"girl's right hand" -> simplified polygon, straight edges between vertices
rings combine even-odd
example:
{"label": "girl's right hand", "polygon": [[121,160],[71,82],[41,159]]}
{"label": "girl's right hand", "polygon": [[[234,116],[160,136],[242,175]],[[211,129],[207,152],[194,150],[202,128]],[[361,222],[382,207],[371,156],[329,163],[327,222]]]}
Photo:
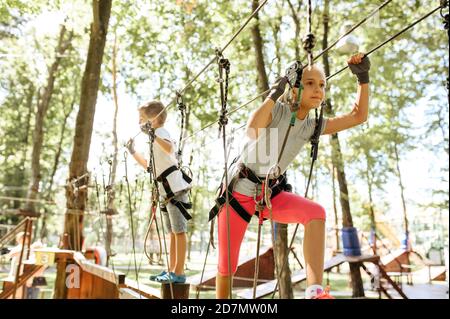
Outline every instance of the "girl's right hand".
{"label": "girl's right hand", "polygon": [[268,95],[268,98],[272,99],[275,103],[277,101],[284,92],[285,90],[285,88],[288,82],[287,78],[285,76],[277,79],[273,86],[272,85],[271,90]]}

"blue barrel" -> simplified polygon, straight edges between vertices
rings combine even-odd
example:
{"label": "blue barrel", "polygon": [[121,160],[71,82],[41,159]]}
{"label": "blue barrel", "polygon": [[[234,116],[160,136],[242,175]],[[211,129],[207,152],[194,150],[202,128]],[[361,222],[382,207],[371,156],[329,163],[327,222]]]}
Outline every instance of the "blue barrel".
{"label": "blue barrel", "polygon": [[404,234],[401,241],[401,248],[404,250],[409,250],[409,237],[408,233],[404,233]]}
{"label": "blue barrel", "polygon": [[370,235],[368,239],[369,244],[371,247],[375,244],[376,240],[376,232],[374,228],[371,228]]}
{"label": "blue barrel", "polygon": [[344,255],[347,256],[361,256],[361,250],[357,232],[356,228],[352,227],[346,227],[342,229],[342,240],[344,248]]}

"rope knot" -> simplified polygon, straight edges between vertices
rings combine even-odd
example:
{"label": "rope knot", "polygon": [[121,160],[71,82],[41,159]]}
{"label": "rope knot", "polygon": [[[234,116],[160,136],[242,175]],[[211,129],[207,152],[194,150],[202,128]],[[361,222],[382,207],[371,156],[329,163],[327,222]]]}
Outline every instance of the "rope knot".
{"label": "rope knot", "polygon": [[228,124],[228,119],[227,112],[228,114],[227,110],[222,110],[221,115],[220,113],[219,121],[218,121],[220,125],[220,126],[224,126]]}
{"label": "rope knot", "polygon": [[220,57],[218,62],[220,67],[224,69],[228,72],[230,69],[230,64],[229,60],[224,58],[225,57]]}
{"label": "rope knot", "polygon": [[314,34],[310,33],[308,33],[304,38],[302,41],[303,43],[303,48],[309,53],[307,54],[311,54],[313,48],[315,47],[316,41]]}

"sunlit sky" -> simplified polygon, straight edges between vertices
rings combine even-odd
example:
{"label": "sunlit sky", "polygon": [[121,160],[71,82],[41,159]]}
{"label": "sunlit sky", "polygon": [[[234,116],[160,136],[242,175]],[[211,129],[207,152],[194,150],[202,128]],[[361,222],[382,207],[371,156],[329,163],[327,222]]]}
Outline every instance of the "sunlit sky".
{"label": "sunlit sky", "polygon": [[[422,146],[407,154],[401,160],[401,166],[408,203],[426,203],[431,201],[429,190],[441,185],[445,187],[441,181],[440,165],[435,164],[448,160],[444,151],[440,154],[434,154],[426,150]],[[95,174],[101,174],[100,159],[103,154],[103,143],[110,146],[111,140],[105,140],[101,133],[111,132],[114,107],[110,96],[99,94],[96,109],[89,163],[89,170]],[[139,133],[137,108],[140,101],[135,100],[126,90],[122,84],[118,87],[119,105],[119,113],[117,125],[117,129],[119,144],[122,145],[131,137]],[[386,186],[383,200],[391,203],[389,215],[393,219],[400,221],[402,217],[402,208],[397,180],[392,179]],[[203,147],[202,151],[212,155],[207,162],[202,164],[212,167],[211,171],[216,172],[218,178],[222,175],[223,161],[223,152],[220,139]],[[63,15],[59,13],[44,13],[31,24],[39,27],[39,32],[47,34],[54,34],[59,31],[57,26],[63,21]],[[176,109],[171,107],[166,126],[174,139],[178,140],[180,132],[178,127],[179,119]],[[329,181],[327,181],[324,186],[320,188],[319,200],[330,213],[332,210]],[[415,107],[410,114],[413,123],[420,123],[424,117],[425,108]],[[356,185],[352,185],[351,189],[366,197],[366,185],[360,180]],[[141,133],[137,139],[137,149],[146,153],[145,137]],[[142,169],[134,163],[130,163],[129,169],[131,177],[137,174],[142,174]],[[119,154],[120,163],[118,169],[118,176],[123,176],[124,168],[122,160],[125,148],[121,147]],[[213,126],[204,133],[211,136],[210,141],[217,139],[217,126]],[[62,185],[67,175],[67,168],[62,168],[58,173]],[[243,130],[240,130],[235,138],[235,145],[243,141]],[[198,148],[198,145],[189,145],[189,140],[185,154],[189,155],[189,148]],[[297,187],[299,193],[303,193],[303,180]],[[257,102],[249,106],[250,110],[257,107]],[[309,156],[306,151],[302,151],[299,156]],[[211,190],[216,188],[216,183],[210,183]],[[234,123],[230,123],[231,128],[240,126]],[[341,139],[345,139],[346,134],[341,134]],[[106,172],[107,167],[103,164],[103,168]],[[86,17],[88,23],[91,17]],[[349,74],[344,74],[340,76],[349,76]],[[119,84],[121,79],[119,74]]]}

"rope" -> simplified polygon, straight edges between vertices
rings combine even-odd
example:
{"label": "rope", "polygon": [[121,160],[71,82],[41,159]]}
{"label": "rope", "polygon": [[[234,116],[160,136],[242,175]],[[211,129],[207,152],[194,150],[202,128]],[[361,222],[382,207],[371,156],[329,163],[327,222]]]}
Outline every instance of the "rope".
{"label": "rope", "polygon": [[185,126],[186,116],[186,106],[183,101],[182,96],[181,94],[177,92],[177,102],[178,108],[181,114],[180,133],[178,148],[177,154],[178,166],[182,168],[182,145]]}
{"label": "rope", "polygon": [[125,150],[124,154],[125,172],[125,180],[127,187],[128,203],[130,218],[130,226],[132,238],[132,247],[134,263],[135,271],[135,276],[137,285],[139,290],[140,290],[139,285],[139,276],[136,257],[135,239],[135,235],[134,224],[132,207],[130,186],[128,178],[128,169],[127,160],[128,154]]}
{"label": "rope", "polygon": [[[399,36],[413,27],[417,24],[425,19],[443,7],[439,6],[417,20],[405,28],[388,39],[372,49],[364,55],[368,56]],[[348,68],[348,65],[347,65],[331,75],[326,78],[327,81],[332,78],[339,74]]]}
{"label": "rope", "polygon": [[[156,192],[153,187],[152,192],[152,198],[151,213],[149,225],[147,229],[144,241],[144,252],[147,258],[151,264],[158,263],[161,261],[162,257],[162,246],[160,233],[156,216],[157,204],[158,206],[157,200],[157,196]],[[147,241],[150,235],[153,222],[155,223],[158,240],[159,246],[159,255],[158,253],[159,258],[157,260],[153,260],[153,259],[147,250]]]}
{"label": "rope", "polygon": [[[366,54],[367,56],[380,48],[394,39],[414,26],[441,8],[441,6],[433,10],[407,27],[402,30],[387,40],[382,43],[371,50]],[[311,156],[313,157],[310,169],[307,186],[305,192],[305,199],[307,196],[308,192],[311,178],[313,169],[313,166],[315,159],[314,157],[317,157],[318,137],[317,138],[317,143],[315,147],[311,151]],[[298,230],[299,224],[297,224],[293,234],[290,244],[289,249],[292,248],[295,237]],[[349,67],[347,66],[330,76],[326,80],[330,79],[344,70]],[[280,275],[286,266],[287,262],[287,258],[286,257],[281,270]],[[273,298],[277,289],[278,289],[279,282],[277,280],[277,284],[273,292],[272,297]],[[323,110],[324,106],[322,104],[321,111],[321,117]]]}
{"label": "rope", "polygon": [[[247,106],[259,98],[265,95],[269,92],[270,92],[270,88],[269,90],[267,90],[258,94],[258,95],[254,97],[250,100],[239,106],[235,108],[230,110],[228,113],[230,115]],[[217,123],[219,121],[216,119],[192,134],[191,135],[184,138],[183,137],[183,142],[194,137],[198,134]]]}
{"label": "rope", "polygon": [[[227,154],[226,133],[226,126],[228,122],[227,111],[228,85],[230,69],[230,64],[229,60],[223,57],[222,51],[216,50],[217,60],[219,68],[219,80],[221,103],[221,112],[219,118],[219,137],[222,132],[223,148],[224,158],[225,190],[227,189],[228,185],[228,158]],[[225,191],[226,201],[225,203],[226,211],[227,233],[228,270],[229,278],[229,299],[232,299],[232,281],[231,262],[230,258],[231,252],[230,226],[229,201],[229,195],[227,191]],[[225,70],[225,84],[224,86],[223,75]]]}
{"label": "rope", "polygon": [[[242,26],[237,30],[231,38],[219,51],[219,52],[223,53],[228,47],[238,36],[245,28],[249,23],[258,13],[264,6],[269,0],[264,0],[246,20]],[[217,58],[216,53],[214,57],[184,86],[181,90],[177,91],[177,96],[184,93],[213,63],[215,63]],[[169,109],[172,104],[177,101],[177,97],[176,97],[170,101],[159,114],[156,115],[155,119],[162,114],[165,110]]]}
{"label": "rope", "polygon": [[313,63],[313,59],[312,50],[314,48],[315,44],[315,37],[312,32],[312,21],[311,23],[312,17],[312,7],[311,0],[309,0],[308,3],[308,33],[304,39],[303,40],[303,47],[307,53],[308,61],[308,67],[311,67]]}
{"label": "rope", "polygon": [[[206,254],[204,261],[201,275],[200,280],[200,285],[203,281],[204,273],[209,252],[211,246],[214,250],[215,249],[214,242],[214,223],[215,219],[214,218],[211,222],[210,229],[210,237],[208,243]],[[234,138],[232,134],[231,136],[231,140],[229,144],[230,146],[228,150],[228,154],[227,157],[229,158],[230,152],[231,154],[232,144],[234,140]],[[219,185],[223,185],[225,177],[226,172],[224,172],[224,173],[221,180]],[[196,299],[199,299],[199,293],[201,292],[197,288]],[[234,164],[237,159],[236,159],[230,164],[229,168],[230,167]],[[219,186],[218,192],[220,192],[221,187]]]}
{"label": "rope", "polygon": [[[148,132],[149,138],[149,153],[150,164],[148,170],[150,174],[150,178],[153,182],[153,186],[156,193],[156,199],[157,197],[156,203],[159,203],[160,195],[156,179],[156,165],[154,157],[154,152],[153,145],[155,141],[156,136],[155,135],[155,129],[151,127],[150,122],[148,122],[150,128]],[[164,251],[165,252],[167,269],[170,275],[170,267],[169,258],[167,250],[166,236],[164,227],[163,218],[161,210],[160,211],[160,221],[162,226]],[[171,299],[174,299],[173,284],[171,280],[169,280],[170,291],[171,295]]]}
{"label": "rope", "polygon": [[352,27],[346,32],[342,35],[330,45],[326,48],[324,49],[314,57],[314,61],[318,59],[324,54],[330,50],[342,39],[353,32],[355,30],[383,8],[393,0],[388,0],[374,10],[367,16],[360,21]]}
{"label": "rope", "polygon": [[43,203],[51,205],[55,205],[57,204],[53,201],[49,201],[37,199],[28,199],[19,197],[1,196],[0,195],[0,200],[8,200],[23,201],[27,201],[39,203]]}
{"label": "rope", "polygon": [[[291,129],[295,125],[298,109],[299,111],[303,86],[300,84],[297,94],[296,99],[297,100],[294,104],[291,111],[291,120],[285,135],[280,153],[279,154],[277,163],[272,168],[278,169],[276,179],[281,172],[278,164],[281,160]],[[303,48],[307,51],[308,59],[308,67],[311,67],[314,61],[312,51],[315,45],[315,38],[312,32],[312,7],[311,0],[308,0],[308,33],[303,42]],[[289,254],[286,254],[282,267],[279,273],[277,273],[277,282],[271,298],[273,298],[279,286],[281,276],[287,264]],[[316,123],[314,132],[311,141],[313,145],[317,142],[317,146],[319,142],[320,128],[319,124],[321,124],[318,120],[316,110]],[[305,198],[306,198],[312,174],[313,166],[317,156],[317,147],[313,147],[315,151],[311,153],[312,159],[309,177],[308,178],[308,184],[305,193]],[[303,69],[300,65],[297,75],[301,79]],[[271,171],[269,171],[266,177],[266,181],[270,177]],[[256,297],[256,287],[254,287],[254,297]],[[273,221],[272,223],[272,228],[273,236],[275,236],[273,228]],[[289,83],[291,92],[293,89],[290,82]],[[293,246],[291,245],[288,250],[288,253]],[[293,83],[299,82],[297,78]],[[323,106],[321,109],[321,118],[323,113],[322,114]],[[295,232],[293,238],[291,241],[292,245],[295,234]],[[299,224],[297,225],[296,231],[299,225]],[[280,296],[281,298],[281,291]]]}

